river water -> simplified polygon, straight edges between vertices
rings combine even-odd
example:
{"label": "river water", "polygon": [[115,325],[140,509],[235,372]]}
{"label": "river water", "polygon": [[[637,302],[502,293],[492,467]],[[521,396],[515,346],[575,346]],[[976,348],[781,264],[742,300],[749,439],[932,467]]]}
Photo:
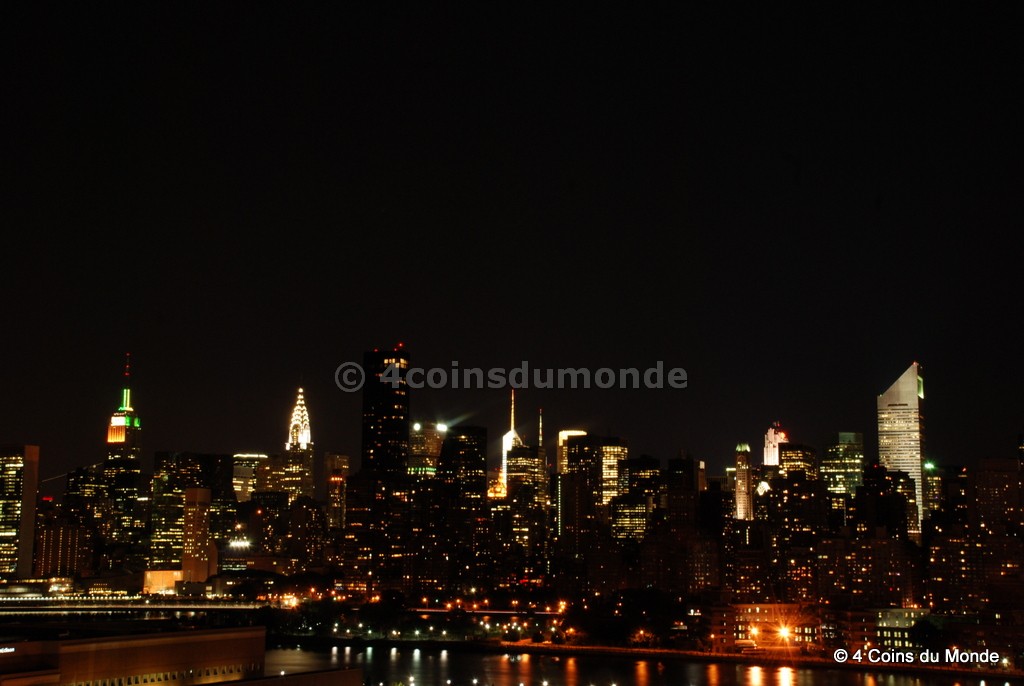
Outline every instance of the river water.
{"label": "river water", "polygon": [[509,655],[415,648],[342,647],[323,652],[295,649],[268,649],[265,662],[267,676],[348,666],[364,669],[364,683],[373,686],[449,686],[613,686],[819,686],[1022,686],[1018,681],[937,675],[911,675],[816,668],[760,667],[746,664],[693,662],[670,659],[636,659],[600,656]]}

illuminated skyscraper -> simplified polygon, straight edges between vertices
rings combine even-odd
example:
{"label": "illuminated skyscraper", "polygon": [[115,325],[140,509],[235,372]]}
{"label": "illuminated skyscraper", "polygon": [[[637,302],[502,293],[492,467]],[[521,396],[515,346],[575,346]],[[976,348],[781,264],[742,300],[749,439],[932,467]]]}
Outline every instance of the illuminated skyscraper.
{"label": "illuminated skyscraper", "polygon": [[289,503],[294,502],[298,497],[314,497],[314,455],[308,411],[304,400],[303,389],[299,388],[295,405],[290,418],[285,454],[281,457],[277,487],[273,489],[289,493]]}
{"label": "illuminated skyscraper", "polygon": [[660,460],[648,455],[622,459],[619,464],[619,495],[611,500],[611,520],[612,534],[615,538],[641,541],[647,533],[651,520],[652,513],[659,504],[663,481]]}
{"label": "illuminated skyscraper", "polygon": [[312,447],[310,421],[303,394],[303,389],[299,388],[289,424],[289,435],[286,444],[286,450],[291,451],[305,450]]}
{"label": "illuminated skyscraper", "polygon": [[787,441],[779,443],[779,468],[781,473],[787,473],[802,470],[809,479],[818,479],[818,470],[816,452],[812,447]]}
{"label": "illuminated skyscraper", "polygon": [[68,515],[61,506],[44,500],[42,504],[42,510],[37,514],[36,529],[34,573],[35,578],[90,576],[93,570],[93,551],[95,547],[91,529],[77,517]]}
{"label": "illuminated skyscraper", "polygon": [[181,569],[185,531],[185,510],[186,492],[190,489],[203,489],[207,491],[205,511],[207,531],[215,544],[226,544],[233,531],[236,514],[236,495],[233,485],[234,457],[226,454],[207,454],[187,452],[160,452],[155,453],[150,526],[148,570]]}
{"label": "illuminated skyscraper", "polygon": [[515,448],[522,448],[524,444],[517,432],[515,426],[515,393],[513,388],[511,394],[510,425],[510,430],[503,435],[502,440],[501,467],[499,477],[502,486],[507,494],[508,459],[510,452]]}
{"label": "illuminated skyscraper", "polygon": [[257,476],[262,465],[266,464],[269,455],[260,453],[238,453],[233,456],[233,485],[236,496],[238,502],[249,502],[252,493],[257,487]]}
{"label": "illuminated skyscraper", "polygon": [[735,506],[735,519],[742,520],[754,520],[752,498],[752,478],[750,460],[750,445],[745,443],[736,445],[735,464],[735,486],[734,490]]}
{"label": "illuminated skyscraper", "polygon": [[33,554],[38,478],[39,446],[31,445],[0,446],[0,579],[31,578],[33,569]]}
{"label": "illuminated skyscraper", "polygon": [[763,465],[768,469],[769,473],[774,468],[778,468],[780,464],[779,448],[779,444],[787,442],[788,438],[786,432],[782,431],[779,422],[775,422],[770,427],[765,436]]}
{"label": "illuminated skyscraper", "polygon": [[835,494],[847,494],[852,497],[856,491],[856,487],[862,484],[864,464],[863,441],[863,434],[852,432],[839,432],[834,442],[825,449],[825,456],[820,465],[820,476],[824,481],[828,491]]}
{"label": "illuminated skyscraper", "polygon": [[593,494],[597,506],[607,506],[611,499],[619,494],[619,461],[628,458],[628,448],[625,441],[617,437],[606,437],[588,435],[569,438],[568,442],[567,463],[568,472],[583,474],[587,489]]}
{"label": "illuminated skyscraper", "polygon": [[362,390],[363,397],[362,420],[362,456],[361,469],[392,475],[403,475],[407,472],[410,439],[409,404],[409,394],[406,376],[409,366],[409,356],[400,342],[393,350],[375,349],[364,353],[363,369],[366,378]]}
{"label": "illuminated skyscraper", "polygon": [[927,461],[923,464],[922,478],[924,479],[924,485],[925,509],[930,513],[926,516],[931,516],[938,512],[942,506],[943,492],[943,484],[945,477],[945,469],[936,465],[933,462]]}
{"label": "illuminated skyscraper", "polygon": [[884,393],[878,396],[877,405],[879,440],[879,461],[886,469],[905,472],[914,483],[917,521],[908,522],[908,532],[915,540],[920,534],[920,523],[924,516],[923,469],[923,427],[921,403],[924,397],[923,382],[918,364],[914,362]]}
{"label": "illuminated skyscraper", "polygon": [[[528,446],[520,439],[518,445],[513,445],[506,455],[506,485],[510,496],[514,490],[521,491],[528,488],[530,493],[528,498],[536,507],[542,509],[546,507],[548,500],[548,473],[540,444],[542,443],[542,424],[539,424],[538,435],[538,445]],[[518,433],[515,438],[519,439]]]}
{"label": "illuminated skyscraper", "polygon": [[182,563],[182,579],[186,582],[203,582],[217,573],[218,563],[218,554],[210,530],[211,491],[207,488],[190,488],[185,489],[184,500]]}
{"label": "illuminated skyscraper", "polygon": [[506,468],[507,493],[504,502],[492,500],[496,536],[507,549],[514,549],[512,560],[518,560],[522,565],[512,561],[503,567],[513,572],[513,577],[518,580],[536,578],[543,566],[544,551],[549,539],[549,476],[542,448],[542,415],[539,415],[537,445],[513,445],[507,453]]}
{"label": "illuminated skyscraper", "polygon": [[327,481],[327,523],[329,528],[336,531],[343,529],[345,525],[345,519],[347,488],[347,482],[350,472],[350,460],[348,455],[332,453],[327,453],[324,457],[324,464]]}
{"label": "illuminated skyscraper", "polygon": [[569,429],[570,430],[563,430],[558,432],[558,436],[556,462],[556,471],[559,475],[568,471],[567,466],[568,442],[571,437],[586,435],[586,431]]}
{"label": "illuminated skyscraper", "polygon": [[141,489],[140,439],[141,433],[140,421],[132,406],[130,356],[125,363],[120,405],[111,417],[107,430],[107,454],[102,471],[108,495],[110,511],[107,515],[104,530],[107,540],[117,543],[132,543],[141,540],[145,519],[149,516],[139,496],[149,497]]}
{"label": "illuminated skyscraper", "polygon": [[431,422],[417,422],[412,425],[412,431],[410,437],[410,451],[408,467],[408,473],[413,476],[423,478],[432,478],[436,473],[441,447],[447,431],[447,426],[441,423]]}

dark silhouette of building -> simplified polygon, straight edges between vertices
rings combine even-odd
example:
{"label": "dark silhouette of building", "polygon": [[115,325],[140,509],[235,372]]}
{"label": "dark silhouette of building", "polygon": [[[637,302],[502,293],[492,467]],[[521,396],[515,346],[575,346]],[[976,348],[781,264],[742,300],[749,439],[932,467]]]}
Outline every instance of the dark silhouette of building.
{"label": "dark silhouette of building", "polygon": [[489,547],[491,531],[487,506],[487,429],[479,426],[449,426],[441,449],[437,470],[438,494],[445,513],[443,527],[445,534],[443,553],[451,562],[448,573],[450,588],[468,588],[488,585],[487,567],[492,563]]}
{"label": "dark silhouette of building", "polygon": [[406,378],[409,366],[409,355],[400,342],[396,347],[390,350],[374,349],[364,353],[363,368],[365,379],[362,391],[362,456],[361,469],[389,475],[403,475],[407,472],[410,438],[409,405],[409,391]]}

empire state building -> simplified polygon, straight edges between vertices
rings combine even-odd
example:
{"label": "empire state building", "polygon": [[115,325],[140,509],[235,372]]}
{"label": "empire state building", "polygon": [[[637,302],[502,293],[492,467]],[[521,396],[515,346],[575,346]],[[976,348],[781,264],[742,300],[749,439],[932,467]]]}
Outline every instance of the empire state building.
{"label": "empire state building", "polygon": [[145,514],[140,506],[141,484],[141,468],[140,453],[141,425],[132,403],[130,355],[128,356],[124,367],[120,404],[111,417],[107,429],[107,455],[102,467],[103,481],[107,489],[110,518],[105,522],[107,538],[115,543],[132,543],[140,536],[144,526]]}

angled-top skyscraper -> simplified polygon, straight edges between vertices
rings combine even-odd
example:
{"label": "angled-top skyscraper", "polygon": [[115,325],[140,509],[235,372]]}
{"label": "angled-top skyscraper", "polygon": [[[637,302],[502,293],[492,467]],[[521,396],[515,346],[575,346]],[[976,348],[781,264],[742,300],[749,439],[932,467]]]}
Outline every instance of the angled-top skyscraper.
{"label": "angled-top skyscraper", "polygon": [[923,516],[923,485],[922,480],[923,448],[923,433],[921,403],[924,397],[923,382],[918,363],[914,362],[877,400],[880,464],[889,470],[905,472],[914,482],[916,500],[917,522],[908,522],[908,531],[913,537],[920,534],[920,523]]}

